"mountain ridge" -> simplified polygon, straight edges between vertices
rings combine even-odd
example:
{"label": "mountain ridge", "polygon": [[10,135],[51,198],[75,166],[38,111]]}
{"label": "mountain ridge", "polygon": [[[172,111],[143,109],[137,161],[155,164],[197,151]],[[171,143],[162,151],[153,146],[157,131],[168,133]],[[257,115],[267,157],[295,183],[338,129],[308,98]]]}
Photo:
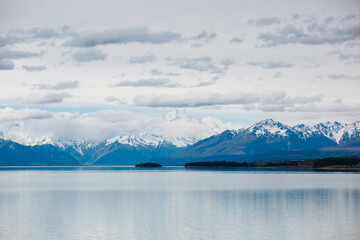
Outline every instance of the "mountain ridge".
{"label": "mountain ridge", "polygon": [[[49,162],[50,166],[59,163],[55,155],[62,156],[66,164],[73,163],[84,165],[116,165],[135,164],[139,161],[158,160],[164,165],[181,163],[186,159],[194,160],[199,159],[246,159],[253,161],[264,159],[273,160],[277,158],[286,160],[302,158],[301,154],[305,156],[317,155],[322,156],[342,154],[357,154],[360,150],[355,140],[360,138],[360,120],[347,124],[336,122],[329,122],[321,123],[311,126],[301,124],[290,126],[271,119],[265,119],[248,127],[235,130],[227,130],[204,139],[199,140],[193,137],[183,138],[174,138],[170,139],[162,136],[150,134],[123,134],[98,142],[85,139],[79,141],[58,139],[54,140],[49,137],[40,138],[20,144],[8,139],[4,139],[4,134],[0,133],[0,138],[2,142],[0,146],[2,155],[11,158],[12,151],[11,146],[26,152],[32,156],[51,156],[55,162]],[[184,117],[178,118],[173,116],[182,115],[175,112],[172,116],[172,121],[183,121]],[[18,154],[13,152],[13,159],[17,159],[18,163],[23,163]],[[0,165],[9,161],[2,158]],[[344,145],[353,141],[352,145]],[[8,140],[8,144],[2,144]],[[34,164],[30,161],[29,165]]]}

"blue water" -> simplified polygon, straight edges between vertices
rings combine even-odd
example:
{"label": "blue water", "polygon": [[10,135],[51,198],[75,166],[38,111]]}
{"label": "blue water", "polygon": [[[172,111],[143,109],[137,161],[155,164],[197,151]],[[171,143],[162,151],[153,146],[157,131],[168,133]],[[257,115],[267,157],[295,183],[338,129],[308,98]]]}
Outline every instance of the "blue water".
{"label": "blue water", "polygon": [[32,168],[2,167],[0,171],[0,239],[36,239],[40,240],[57,239],[177,239],[285,239],[360,239],[360,174],[355,172],[325,172],[252,169],[242,170],[188,170],[181,167],[169,167],[153,170],[128,167],[79,167],[68,168],[36,167]]}

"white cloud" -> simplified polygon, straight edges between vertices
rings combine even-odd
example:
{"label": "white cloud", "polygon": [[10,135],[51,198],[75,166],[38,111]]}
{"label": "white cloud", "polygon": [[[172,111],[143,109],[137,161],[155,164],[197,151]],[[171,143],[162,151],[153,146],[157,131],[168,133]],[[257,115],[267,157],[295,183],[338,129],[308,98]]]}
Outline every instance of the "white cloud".
{"label": "white cloud", "polygon": [[12,108],[6,107],[7,108],[0,109],[0,121],[16,121],[23,120],[44,119],[48,119],[52,117],[53,113],[44,110],[24,108],[20,110],[17,110]]}
{"label": "white cloud", "polygon": [[0,130],[7,137],[14,139],[24,138],[24,136],[35,137],[48,136],[56,140],[57,138],[79,140],[86,139],[100,141],[119,135],[126,134],[138,134],[142,133],[153,134],[163,136],[170,138],[185,137],[191,137],[204,138],[214,134],[214,130],[210,123],[216,123],[219,131],[225,130],[225,128],[237,127],[235,125],[224,123],[216,119],[205,119],[206,124],[196,119],[169,121],[160,117],[151,117],[144,115],[127,111],[117,110],[105,110],[89,113],[73,113],[61,112],[53,113],[37,109],[18,109],[6,108],[0,110]]}
{"label": "white cloud", "polygon": [[[296,96],[322,96],[321,102],[312,102],[318,107],[325,106],[325,101],[331,102],[339,98],[345,104],[360,102],[359,87],[359,15],[356,11],[358,5],[356,1],[345,1],[340,4],[324,0],[310,2],[306,4],[299,2],[268,4],[265,0],[244,2],[240,1],[207,1],[205,11],[201,11],[203,2],[184,0],[175,5],[165,4],[161,1],[128,1],[125,8],[115,1],[111,4],[103,4],[96,1],[90,4],[83,0],[69,8],[67,3],[54,2],[44,5],[40,0],[26,1],[21,9],[14,1],[7,0],[2,6],[0,26],[0,95],[2,106],[28,106],[32,104],[49,104],[42,108],[77,109],[82,112],[111,107],[135,108],[156,115],[162,108],[153,109],[130,105],[134,99],[145,105],[202,106],[201,109],[219,109],[219,117],[227,108],[248,109],[247,118],[256,118],[260,113],[263,117],[273,113],[275,118],[283,111],[295,120],[298,116],[295,110],[301,108],[311,110],[310,103],[300,103]],[[259,100],[244,104],[234,104],[236,97],[225,95],[232,92],[252,93]],[[266,103],[262,93],[272,89],[277,89],[286,94],[271,94],[275,99]],[[339,115],[339,121],[348,116],[355,116],[347,112]],[[73,26],[62,26],[65,18]],[[149,102],[144,101],[146,95],[154,95]],[[252,99],[239,97],[238,102]],[[31,18],[27,17],[29,12],[43,14],[32,14]],[[253,18],[252,26],[246,22]],[[206,90],[209,94],[197,94]],[[194,92],[194,96],[182,96]],[[27,71],[38,71],[31,74]]]}

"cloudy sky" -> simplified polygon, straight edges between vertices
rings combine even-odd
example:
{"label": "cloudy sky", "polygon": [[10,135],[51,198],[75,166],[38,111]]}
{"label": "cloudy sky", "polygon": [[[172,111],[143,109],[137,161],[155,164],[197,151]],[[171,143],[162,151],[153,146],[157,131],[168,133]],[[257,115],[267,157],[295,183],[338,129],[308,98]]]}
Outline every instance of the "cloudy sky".
{"label": "cloudy sky", "polygon": [[26,120],[46,119],[51,122],[55,117],[75,123],[71,119],[90,121],[88,116],[98,116],[105,121],[120,121],[136,123],[149,119],[156,119],[174,109],[184,108],[193,116],[200,119],[209,116],[238,125],[248,125],[266,118],[271,118],[288,124],[305,123],[311,124],[328,120],[348,122],[360,119],[360,4],[358,0],[289,1],[197,0],[168,1],[164,0],[100,1],[96,0],[58,1],[32,0],[1,0],[0,8],[0,120],[9,124],[19,120],[23,125]]}

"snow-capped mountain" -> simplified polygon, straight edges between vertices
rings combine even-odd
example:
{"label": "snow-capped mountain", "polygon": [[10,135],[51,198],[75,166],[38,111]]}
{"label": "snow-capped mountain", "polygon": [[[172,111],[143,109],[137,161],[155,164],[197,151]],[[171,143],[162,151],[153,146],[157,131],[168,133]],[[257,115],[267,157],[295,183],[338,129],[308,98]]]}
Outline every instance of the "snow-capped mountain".
{"label": "snow-capped mountain", "polygon": [[180,148],[188,146],[193,144],[198,141],[200,140],[195,137],[171,137],[173,138],[166,137],[150,134],[140,133],[142,134],[134,135],[126,135],[116,136],[105,141],[107,143],[104,145],[108,145],[116,143],[123,144],[131,146],[150,146],[157,147],[161,145],[172,145]]}
{"label": "snow-capped mountain", "polygon": [[[209,116],[202,119],[197,119],[193,118],[187,113],[185,109],[178,109],[180,110],[175,110],[170,112],[163,116],[163,120],[164,119],[171,122],[181,121],[198,123],[201,127],[201,125],[205,127],[210,130],[211,135],[218,134],[224,131],[229,129],[231,130],[239,128],[243,126],[230,123],[225,123],[216,118],[212,117]],[[193,139],[200,140],[202,140],[194,136],[190,136],[189,135],[190,143],[194,143]]]}
{"label": "snow-capped mountain", "polygon": [[315,129],[319,131],[326,136],[339,144],[340,143],[345,143],[360,137],[360,121],[356,121],[352,123],[348,124],[344,124],[334,121],[336,122],[327,122],[318,124],[314,126],[314,130]]}
{"label": "snow-capped mountain", "polygon": [[72,148],[81,154],[84,149],[92,148],[102,143],[108,145],[113,143],[124,144],[131,146],[151,146],[156,147],[162,144],[167,144],[182,148],[191,145],[200,140],[211,135],[218,134],[227,129],[232,129],[239,128],[239,125],[224,123],[217,119],[212,117],[207,117],[203,119],[199,119],[193,118],[187,113],[185,109],[179,109],[169,112],[163,116],[163,121],[173,124],[177,127],[187,124],[190,126],[198,126],[205,132],[199,133],[199,131],[189,131],[195,135],[181,136],[174,136],[174,134],[164,135],[143,132],[134,134],[130,132],[125,134],[115,135],[105,139],[99,140],[91,140],[86,138],[78,139],[61,138],[52,136],[33,136],[24,130],[22,124],[10,124],[5,130],[5,134],[0,135],[3,139],[7,139],[26,146],[47,145],[53,145],[65,149]]}
{"label": "snow-capped mountain", "polygon": [[126,135],[116,136],[112,138],[106,140],[106,145],[108,145],[112,144],[116,142],[122,144],[126,144],[130,146],[146,146],[146,145],[155,147],[168,142],[163,138],[159,136],[142,134],[138,136],[134,135]]}
{"label": "snow-capped mountain", "polygon": [[330,156],[353,154],[360,154],[359,150],[351,149],[355,151],[348,152],[343,149],[338,151],[336,147],[340,144],[360,139],[360,129],[358,121],[348,124],[331,123],[329,122],[313,126],[299,125],[293,127],[270,119],[266,119],[255,124],[249,127],[237,130],[228,130],[203,140],[189,147],[183,151],[173,155],[163,161],[175,162],[180,165],[186,161],[232,160],[245,161],[271,160],[274,161],[282,159],[288,160],[297,159],[303,159],[321,156],[325,157]]}
{"label": "snow-capped mountain", "polygon": [[182,109],[170,111],[170,112],[163,116],[163,119],[170,121],[176,121],[180,120],[184,121],[188,121],[192,118],[190,116],[186,111],[186,110],[182,108]]}
{"label": "snow-capped mountain", "polygon": [[[0,150],[6,156],[12,156],[14,148],[20,150],[16,158],[21,160],[21,152],[28,151],[32,159],[41,158],[46,163],[46,157],[55,158],[56,164],[64,158],[68,162],[84,164],[104,165],[131,164],[159,157],[173,154],[171,158],[184,160],[209,158],[220,159],[233,159],[246,158],[251,159],[262,154],[294,151],[289,155],[295,159],[300,157],[313,156],[308,152],[322,148],[335,149],[340,144],[351,142],[355,139],[360,139],[360,121],[346,124],[335,122],[327,122],[309,126],[302,124],[291,126],[269,119],[261,121],[249,127],[223,131],[227,125],[217,119],[208,117],[201,120],[193,119],[183,110],[169,112],[164,117],[167,123],[175,122],[179,127],[189,122],[196,123],[196,126],[202,126],[213,135],[202,140],[195,136],[180,137],[155,135],[146,133],[117,135],[101,141],[90,140],[85,138],[80,140],[53,138],[48,136],[32,137],[19,131],[14,132],[1,130],[0,137],[3,141]],[[261,155],[263,159],[270,158],[282,158],[283,156],[276,155]],[[300,151],[308,151],[307,155]],[[17,129],[13,126],[10,130]],[[58,160],[56,156],[61,156]]]}
{"label": "snow-capped mountain", "polygon": [[254,134],[259,137],[260,136],[269,136],[273,137],[280,136],[287,136],[291,130],[292,129],[288,126],[279,122],[277,122],[271,119],[266,119],[255,124],[246,129],[246,131],[247,131]]}
{"label": "snow-capped mountain", "polygon": [[311,126],[300,124],[292,127],[282,123],[275,121],[271,119],[267,119],[254,124],[247,128],[242,129],[233,131],[235,135],[242,131],[256,135],[258,137],[267,137],[272,138],[277,137],[288,137],[292,135],[304,140],[306,140],[315,136],[322,136],[327,138],[333,141],[338,144],[345,143],[360,137],[360,121],[356,121],[352,123],[347,124],[343,124],[338,122],[329,122],[321,123]]}

